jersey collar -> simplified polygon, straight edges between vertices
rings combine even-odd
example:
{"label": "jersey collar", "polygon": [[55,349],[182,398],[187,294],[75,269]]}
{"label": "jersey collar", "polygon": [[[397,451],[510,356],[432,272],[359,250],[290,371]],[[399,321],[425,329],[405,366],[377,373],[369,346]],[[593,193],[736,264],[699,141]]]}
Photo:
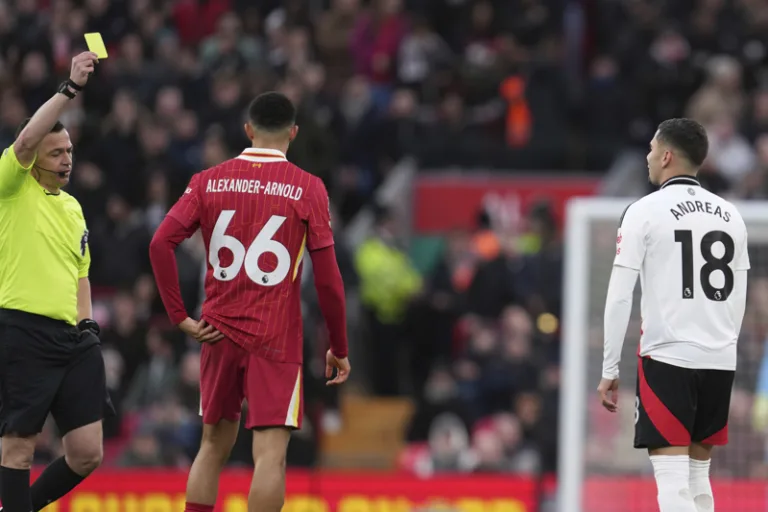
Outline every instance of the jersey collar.
{"label": "jersey collar", "polygon": [[254,162],[268,163],[285,161],[287,160],[285,154],[279,150],[263,148],[246,148],[237,158],[239,159]]}
{"label": "jersey collar", "polygon": [[700,186],[700,182],[696,177],[692,176],[684,175],[675,176],[665,181],[660,187],[660,190],[670,185],[689,185]]}
{"label": "jersey collar", "polygon": [[40,191],[44,193],[45,196],[49,196],[56,197],[60,196],[62,192],[60,188],[56,193],[53,193],[49,191],[36,180],[35,181],[36,185],[39,187]]}

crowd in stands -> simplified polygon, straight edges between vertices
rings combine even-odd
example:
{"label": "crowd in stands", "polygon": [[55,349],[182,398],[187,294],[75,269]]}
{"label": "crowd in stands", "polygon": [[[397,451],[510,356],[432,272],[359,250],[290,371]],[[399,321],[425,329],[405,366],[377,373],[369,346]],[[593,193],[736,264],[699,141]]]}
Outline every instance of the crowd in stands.
{"label": "crowd in stands", "polygon": [[[76,161],[70,191],[81,201],[91,232],[92,276],[111,393],[120,415],[107,424],[108,464],[185,467],[198,446],[199,348],[169,326],[150,274],[147,249],[152,233],[194,173],[236,155],[248,142],[242,130],[244,106],[259,92],[273,88],[286,93],[299,107],[300,134],[287,155],[291,161],[322,178],[330,190],[340,265],[350,294],[360,297],[366,333],[352,340],[357,371],[372,394],[412,396],[417,411],[406,434],[413,447],[403,455],[403,467],[424,474],[440,471],[546,472],[555,469],[559,379],[562,255],[559,228],[546,204],[535,207],[516,233],[496,233],[490,218],[479,211],[476,231],[448,233],[445,254],[433,272],[421,276],[411,264],[390,210],[377,206],[373,236],[359,247],[347,246],[343,228],[360,210],[373,204],[374,192],[402,157],[414,156],[420,169],[477,168],[605,171],[625,148],[645,148],[661,119],[686,115],[701,120],[710,132],[712,149],[702,176],[707,187],[744,198],[768,198],[768,5],[758,0],[593,0],[261,0],[22,0],[0,3],[0,146],[10,145],[16,126],[42,104],[67,72],[71,56],[84,48],[83,32],[101,32],[110,51],[63,120],[75,145]],[[316,465],[318,429],[338,429],[337,397],[326,391],[312,364],[306,364],[307,427],[293,437],[289,464]],[[189,312],[199,308],[205,252],[199,237],[193,237],[178,250],[181,287]],[[305,298],[308,363],[324,353],[322,321],[308,279]],[[750,371],[738,386],[750,412],[756,396],[768,403],[768,362],[763,372]],[[756,319],[743,348],[757,360],[763,359],[765,330]],[[60,452],[52,424],[40,439],[40,462]],[[249,463],[249,445],[243,435],[231,462]],[[749,435],[765,430],[767,405]]]}

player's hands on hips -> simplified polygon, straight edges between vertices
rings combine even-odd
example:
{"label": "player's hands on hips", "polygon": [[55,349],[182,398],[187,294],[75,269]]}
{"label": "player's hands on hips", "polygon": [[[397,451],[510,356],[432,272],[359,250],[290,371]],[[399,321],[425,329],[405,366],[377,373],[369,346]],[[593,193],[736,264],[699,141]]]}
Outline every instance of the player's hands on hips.
{"label": "player's hands on hips", "polygon": [[619,379],[608,379],[602,378],[597,389],[601,402],[602,406],[611,412],[616,412],[618,407],[618,399]]}
{"label": "player's hands on hips", "polygon": [[199,333],[198,341],[202,343],[208,343],[212,344],[217,342],[224,338],[224,335],[213,326],[207,323],[205,320],[201,319],[198,323]]}
{"label": "player's hands on hips", "polygon": [[351,368],[348,358],[338,358],[332,354],[331,350],[328,350],[326,354],[326,367],[325,374],[326,378],[331,379],[334,369],[336,369],[336,376],[327,382],[326,385],[337,385],[345,382],[348,378]]}
{"label": "player's hands on hips", "polygon": [[178,325],[179,327],[184,333],[202,343],[215,343],[223,339],[224,335],[202,319],[198,321],[188,317]]}
{"label": "player's hands on hips", "polygon": [[72,59],[72,64],[71,69],[70,80],[81,87],[85,85],[90,75],[94,70],[98,59],[97,55],[92,52],[88,51],[79,54]]}

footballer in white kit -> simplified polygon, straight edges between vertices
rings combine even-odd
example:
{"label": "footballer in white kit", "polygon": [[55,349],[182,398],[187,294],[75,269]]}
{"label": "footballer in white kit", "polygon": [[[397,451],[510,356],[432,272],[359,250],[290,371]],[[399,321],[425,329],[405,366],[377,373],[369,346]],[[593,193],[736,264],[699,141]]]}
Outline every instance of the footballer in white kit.
{"label": "footballer in white kit", "polygon": [[[631,311],[633,290],[639,273],[642,292],[641,306],[642,328],[638,356],[637,397],[635,401],[635,447],[649,450],[656,470],[661,510],[712,510],[711,489],[696,489],[691,478],[698,463],[706,464],[706,484],[708,488],[709,455],[712,446],[726,444],[729,406],[737,359],[737,341],[745,310],[749,262],[746,227],[737,209],[728,201],[702,188],[695,175],[706,156],[708,146],[705,129],[694,121],[674,118],[661,124],[652,142],[648,160],[651,182],[661,186],[658,190],[631,204],[622,215],[618,231],[616,253],[606,302],[603,377],[599,390],[603,406],[615,412],[620,355]],[[660,483],[659,471],[667,475],[673,461],[685,465],[685,478],[680,475],[679,489]],[[663,455],[685,456],[675,461]],[[685,491],[691,495],[678,503]]]}

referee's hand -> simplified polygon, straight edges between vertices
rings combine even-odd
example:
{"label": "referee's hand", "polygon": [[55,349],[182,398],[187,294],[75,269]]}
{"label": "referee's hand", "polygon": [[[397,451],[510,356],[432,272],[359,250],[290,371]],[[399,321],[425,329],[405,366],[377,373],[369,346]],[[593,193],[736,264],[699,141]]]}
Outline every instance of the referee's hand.
{"label": "referee's hand", "polygon": [[81,87],[85,86],[91,73],[93,73],[95,66],[98,62],[98,58],[95,53],[88,51],[75,56],[72,60],[70,80]]}
{"label": "referee's hand", "polygon": [[198,321],[188,317],[183,321],[178,326],[184,333],[202,343],[208,343],[213,344],[223,339],[224,335],[213,327],[203,320]]}
{"label": "referee's hand", "polygon": [[618,408],[618,399],[619,379],[608,379],[602,378],[597,390],[601,401],[601,405],[610,412],[616,412]]}

